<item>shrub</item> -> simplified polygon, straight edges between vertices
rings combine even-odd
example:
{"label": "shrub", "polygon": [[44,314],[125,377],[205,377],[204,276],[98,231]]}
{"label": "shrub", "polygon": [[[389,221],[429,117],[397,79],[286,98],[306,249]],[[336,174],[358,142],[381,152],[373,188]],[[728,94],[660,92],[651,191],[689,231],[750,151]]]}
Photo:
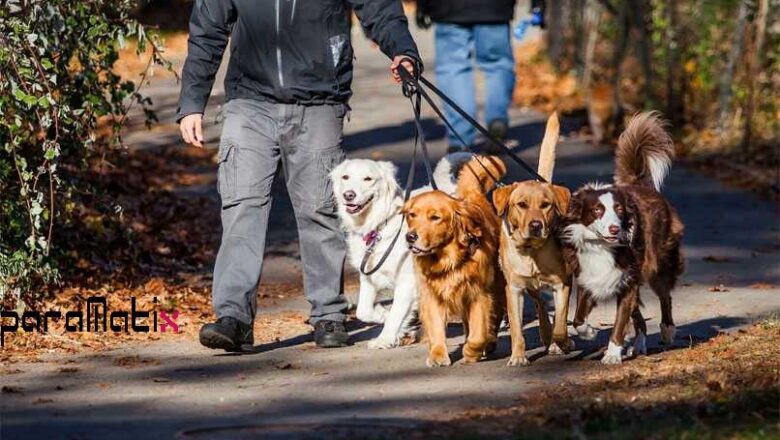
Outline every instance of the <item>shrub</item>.
{"label": "shrub", "polygon": [[[84,3],[62,0],[10,0],[0,10],[0,63],[3,67],[0,77],[0,235],[0,303],[6,302],[10,297],[34,299],[41,288],[58,279],[58,264],[64,256],[57,242],[57,228],[71,221],[80,196],[92,192],[84,177],[89,172],[88,161],[100,153],[120,145],[120,129],[131,106],[137,102],[143,107],[149,124],[154,120],[154,114],[149,108],[151,101],[139,93],[140,84],[123,80],[111,70],[126,39],[136,39],[138,55],[152,47],[149,67],[155,64],[169,65],[162,59],[157,39],[146,34],[144,27],[130,17],[137,3],[133,0],[92,0]],[[98,136],[98,127],[109,127],[108,135]]]}

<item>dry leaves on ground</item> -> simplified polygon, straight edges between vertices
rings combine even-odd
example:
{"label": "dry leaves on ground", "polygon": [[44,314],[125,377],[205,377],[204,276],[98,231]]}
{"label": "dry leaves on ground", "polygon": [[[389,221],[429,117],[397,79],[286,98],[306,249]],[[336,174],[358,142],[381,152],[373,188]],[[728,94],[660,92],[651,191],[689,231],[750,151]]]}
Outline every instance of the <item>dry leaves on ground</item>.
{"label": "dry leaves on ground", "polygon": [[622,438],[626,436],[639,439],[664,438],[776,438],[780,433],[777,425],[780,396],[779,362],[780,356],[780,320],[769,319],[731,334],[721,334],[690,349],[679,349],[629,361],[618,367],[605,367],[596,362],[583,365],[582,375],[573,381],[524,394],[512,408],[473,410],[448,422],[448,426],[459,426],[459,432],[479,431],[485,437],[522,432],[524,438]]}

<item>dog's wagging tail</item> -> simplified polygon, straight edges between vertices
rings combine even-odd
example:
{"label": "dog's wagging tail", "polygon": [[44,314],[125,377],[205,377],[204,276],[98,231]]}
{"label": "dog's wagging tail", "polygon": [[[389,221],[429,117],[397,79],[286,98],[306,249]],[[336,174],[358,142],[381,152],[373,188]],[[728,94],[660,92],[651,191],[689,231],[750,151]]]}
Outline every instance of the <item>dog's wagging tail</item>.
{"label": "dog's wagging tail", "polygon": [[637,185],[650,186],[659,191],[671,167],[675,154],[673,141],[667,130],[667,124],[661,117],[659,112],[653,111],[638,114],[631,119],[626,128],[619,138],[615,158],[615,174],[614,178],[617,185]]}

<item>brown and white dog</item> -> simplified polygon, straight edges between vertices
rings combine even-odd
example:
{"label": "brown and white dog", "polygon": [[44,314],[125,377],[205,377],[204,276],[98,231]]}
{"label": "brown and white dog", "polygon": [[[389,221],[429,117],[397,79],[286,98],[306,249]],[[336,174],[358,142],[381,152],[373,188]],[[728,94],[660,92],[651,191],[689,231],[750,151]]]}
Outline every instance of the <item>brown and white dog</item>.
{"label": "brown and white dog", "polygon": [[648,283],[660,300],[662,316],[660,328],[663,343],[673,343],[675,328],[672,316],[671,292],[684,268],[684,261],[680,249],[684,226],[675,210],[659,191],[671,165],[674,155],[674,144],[657,112],[648,112],[635,115],[619,138],[616,154],[615,185],[588,184],[574,193],[565,222],[563,236],[568,261],[574,271],[580,293],[574,324],[580,334],[593,333],[585,320],[597,301],[617,297],[617,314],[607,350],[602,360],[605,365],[622,363],[622,352],[628,320],[632,319],[636,335],[631,351],[635,355],[646,353],[646,325],[640,310],[639,290],[642,283]]}
{"label": "brown and white dog", "polygon": [[[500,262],[506,281],[506,296],[512,346],[512,353],[507,366],[525,365],[529,363],[525,353],[525,341],[522,331],[522,317],[525,291],[529,294],[535,302],[539,318],[539,329],[542,342],[551,354],[561,354],[573,348],[567,332],[568,305],[571,288],[571,274],[566,265],[558,237],[558,227],[567,210],[571,193],[566,187],[530,180],[515,183],[495,190],[493,194],[493,203],[502,219],[500,246]],[[554,113],[548,120],[540,154],[538,173],[548,181],[552,181],[556,147],[559,136],[559,120]],[[555,312],[554,329],[552,330],[540,290],[546,286],[554,291]]]}
{"label": "brown and white dog", "polygon": [[446,327],[450,316],[460,316],[464,326],[466,341],[463,347],[464,363],[476,362],[495,348],[498,328],[504,313],[504,278],[498,264],[499,228],[500,221],[485,195],[506,172],[505,164],[496,157],[476,156],[460,170],[455,198],[440,191],[432,191],[415,196],[406,203],[403,211],[408,225],[407,244],[412,255],[420,293],[420,317],[429,348],[426,364],[430,367],[445,366],[452,364],[446,345]]}

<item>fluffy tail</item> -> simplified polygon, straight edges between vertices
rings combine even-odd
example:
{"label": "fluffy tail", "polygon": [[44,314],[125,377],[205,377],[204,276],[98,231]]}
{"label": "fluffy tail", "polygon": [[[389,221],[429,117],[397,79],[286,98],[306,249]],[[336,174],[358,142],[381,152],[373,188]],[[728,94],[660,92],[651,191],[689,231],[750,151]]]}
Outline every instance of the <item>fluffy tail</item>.
{"label": "fluffy tail", "polygon": [[555,162],[556,150],[559,138],[560,125],[556,111],[548,119],[546,126],[545,134],[541,146],[537,173],[550,183],[553,179],[553,174]]}
{"label": "fluffy tail", "polygon": [[472,160],[474,155],[469,152],[455,152],[444,156],[436,165],[433,173],[433,177],[438,189],[452,196],[456,195],[458,178],[461,170],[468,163]]}
{"label": "fluffy tail", "polygon": [[460,171],[458,178],[457,189],[457,196],[464,198],[468,198],[478,193],[483,197],[488,192],[503,178],[506,173],[506,166],[504,162],[496,156],[474,155],[469,162],[466,163]]}
{"label": "fluffy tail", "polygon": [[629,122],[625,130],[619,138],[615,158],[615,182],[620,185],[642,185],[652,187],[659,191],[670,169],[674,155],[674,144],[670,135],[666,129],[667,123],[661,119],[659,112],[654,111],[638,113]]}

